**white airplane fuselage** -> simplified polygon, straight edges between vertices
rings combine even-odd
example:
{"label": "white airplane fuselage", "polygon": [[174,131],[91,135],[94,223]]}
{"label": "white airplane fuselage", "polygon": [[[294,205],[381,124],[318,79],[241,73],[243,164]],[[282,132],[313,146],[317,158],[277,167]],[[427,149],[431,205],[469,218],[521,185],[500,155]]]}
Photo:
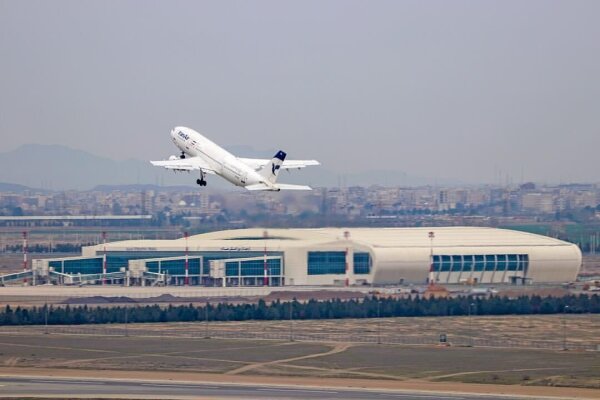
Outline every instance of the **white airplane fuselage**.
{"label": "white airplane fuselage", "polygon": [[194,130],[186,127],[175,127],[171,132],[171,136],[174,143],[187,157],[200,157],[212,167],[217,174],[234,185],[243,187],[249,185],[262,183],[266,183],[264,178],[253,169],[237,159],[237,157]]}
{"label": "white airplane fuselage", "polygon": [[180,156],[173,155],[167,160],[149,161],[152,165],[160,167],[176,172],[185,172],[198,171],[200,176],[195,182],[200,186],[207,186],[206,174],[214,174],[239,187],[243,187],[250,191],[310,190],[313,190],[310,186],[277,182],[278,175],[281,170],[301,169],[309,166],[320,165],[317,160],[286,160],[286,152],[280,150],[270,159],[258,159],[237,157],[194,130],[186,127],[179,126],[171,130],[171,137],[176,147],[181,151]]}

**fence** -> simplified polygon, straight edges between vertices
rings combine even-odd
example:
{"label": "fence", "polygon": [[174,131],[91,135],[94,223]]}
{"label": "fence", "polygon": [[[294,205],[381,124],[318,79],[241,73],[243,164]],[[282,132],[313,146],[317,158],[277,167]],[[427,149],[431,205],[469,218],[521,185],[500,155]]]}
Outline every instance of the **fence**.
{"label": "fence", "polygon": [[[365,331],[343,332],[315,332],[296,326],[298,321],[283,321],[288,325],[276,331],[237,329],[224,329],[220,327],[212,327],[213,323],[199,323],[195,325],[195,329],[175,330],[154,329],[140,324],[121,324],[117,326],[96,325],[76,326],[36,326],[0,327],[0,334],[45,334],[110,336],[151,337],[182,339],[199,339],[203,338],[226,339],[265,340],[278,340],[312,342],[328,342],[370,344],[410,345],[441,345],[438,335],[429,334],[415,335],[396,335],[388,333],[382,333],[374,329]],[[529,340],[491,339],[467,337],[448,333],[446,335],[447,345],[462,347],[479,347],[512,348],[551,350],[593,351],[600,351],[600,345],[592,343],[569,342],[568,340]]]}

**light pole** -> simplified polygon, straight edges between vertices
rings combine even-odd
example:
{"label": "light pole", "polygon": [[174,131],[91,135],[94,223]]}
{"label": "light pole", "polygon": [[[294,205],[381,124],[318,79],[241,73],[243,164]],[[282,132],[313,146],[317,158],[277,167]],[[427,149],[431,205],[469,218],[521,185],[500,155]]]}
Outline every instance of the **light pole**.
{"label": "light pole", "polygon": [[380,312],[380,308],[381,302],[378,298],[377,300],[377,344],[381,344],[381,324],[380,317],[381,319]]}
{"label": "light pole", "polygon": [[290,330],[289,338],[290,342],[293,342],[294,340],[294,333],[293,328],[294,330],[293,323],[293,300],[290,301],[289,310]]}
{"label": "light pole", "polygon": [[128,305],[125,305],[125,336],[128,337],[128,309],[129,309]]}
{"label": "light pole", "polygon": [[189,256],[188,237],[188,233],[187,230],[184,234],[185,238],[185,262],[184,266],[185,268],[185,272],[184,285],[187,286],[189,285]]}
{"label": "light pole", "polygon": [[205,307],[205,339],[208,339],[209,337],[208,324],[208,306],[209,306],[208,302],[206,302]]}
{"label": "light pole", "polygon": [[472,313],[471,308],[474,307],[475,307],[475,303],[469,303],[468,311],[469,329],[469,346],[472,347],[474,346],[473,334],[472,317]]}
{"label": "light pole", "polygon": [[48,308],[48,304],[45,304],[45,329],[44,333],[46,334],[50,333],[48,331],[48,315],[49,311]]}
{"label": "light pole", "polygon": [[102,285],[106,285],[107,262],[106,247],[106,231],[102,232],[103,245],[103,249],[102,270]]}
{"label": "light pole", "polygon": [[569,309],[569,305],[565,305],[564,307],[563,314],[563,319],[562,323],[563,327],[563,349],[564,351],[568,350],[567,343],[567,332],[566,315]]}
{"label": "light pole", "polygon": [[433,240],[435,237],[435,233],[431,230],[428,234],[428,236],[430,240],[430,255],[429,259],[430,263],[429,278],[429,285],[434,285],[434,271],[433,250]]}
{"label": "light pole", "polygon": [[268,233],[265,229],[265,231],[263,231],[264,249],[263,258],[263,286],[269,286],[269,274],[267,256],[267,247]]}

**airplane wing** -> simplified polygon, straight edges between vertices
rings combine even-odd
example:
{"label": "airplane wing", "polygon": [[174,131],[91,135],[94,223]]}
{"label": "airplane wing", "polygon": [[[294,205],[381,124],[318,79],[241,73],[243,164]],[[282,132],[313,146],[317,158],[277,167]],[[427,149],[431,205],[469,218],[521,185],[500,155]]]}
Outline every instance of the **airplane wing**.
{"label": "airplane wing", "polygon": [[245,186],[246,189],[250,191],[270,191],[291,190],[312,190],[312,188],[308,186],[303,185],[281,184],[265,185],[267,184],[258,183],[260,184],[256,184]]}
{"label": "airplane wing", "polygon": [[190,158],[179,159],[181,158],[167,160],[157,161],[150,161],[152,165],[157,166],[176,171],[186,171],[201,170],[207,173],[214,174],[217,172],[207,164],[202,158],[198,157],[188,157]]}
{"label": "airplane wing", "polygon": [[[308,166],[321,165],[317,160],[284,160],[280,168],[288,170],[293,169],[299,169],[304,168]],[[238,160],[244,163],[255,170],[259,170],[265,165],[272,160],[264,159],[237,158]]]}

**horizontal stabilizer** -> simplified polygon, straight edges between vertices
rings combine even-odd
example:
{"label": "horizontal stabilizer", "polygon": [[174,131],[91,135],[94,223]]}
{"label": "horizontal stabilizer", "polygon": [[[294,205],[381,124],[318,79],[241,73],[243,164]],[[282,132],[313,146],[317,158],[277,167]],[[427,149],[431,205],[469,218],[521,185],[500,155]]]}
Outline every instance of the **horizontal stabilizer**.
{"label": "horizontal stabilizer", "polygon": [[262,184],[254,184],[245,186],[246,189],[250,191],[276,191],[277,189],[273,187],[260,183]]}
{"label": "horizontal stabilizer", "polygon": [[317,166],[321,164],[316,160],[285,160],[282,166],[282,169],[287,169],[285,170],[294,169],[299,169],[304,168],[308,166]]}
{"label": "horizontal stabilizer", "polygon": [[308,186],[302,185],[282,184],[278,184],[268,185],[260,183],[261,184],[256,184],[245,186],[246,189],[250,191],[270,191],[291,190],[312,190],[312,188]]}
{"label": "horizontal stabilizer", "polygon": [[[287,160],[287,159],[283,161],[279,169],[291,170],[296,169],[300,169],[304,168],[308,166],[315,166],[321,164],[316,160]],[[252,168],[257,171],[259,170],[269,163],[270,160],[263,159],[238,158],[238,160],[244,163]]]}
{"label": "horizontal stabilizer", "polygon": [[307,190],[311,190],[313,189],[309,186],[303,185],[283,184],[278,184],[276,185],[279,189],[284,190],[303,190],[301,191]]}

